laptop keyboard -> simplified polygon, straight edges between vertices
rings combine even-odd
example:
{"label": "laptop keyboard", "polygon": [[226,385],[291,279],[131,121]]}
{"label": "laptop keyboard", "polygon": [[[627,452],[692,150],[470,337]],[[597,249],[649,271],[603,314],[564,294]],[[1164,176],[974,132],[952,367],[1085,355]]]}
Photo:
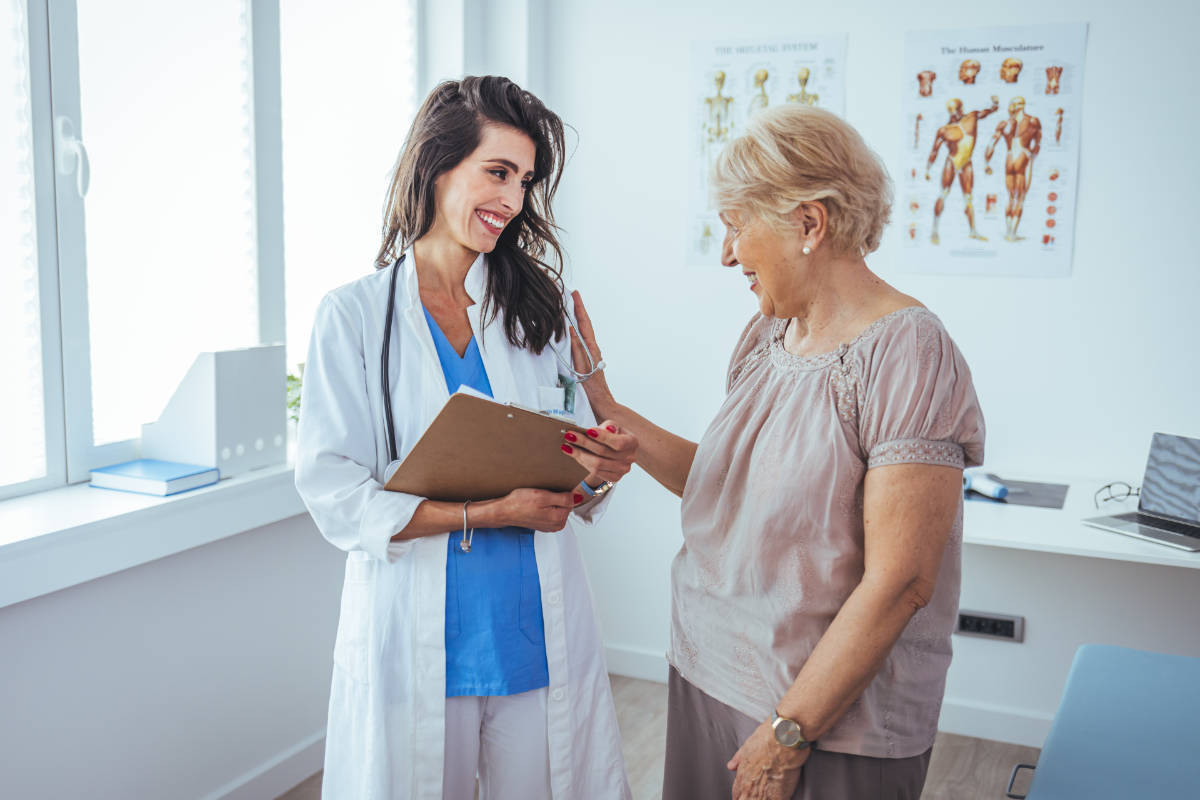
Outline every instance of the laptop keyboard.
{"label": "laptop keyboard", "polygon": [[1115,519],[1132,522],[1160,530],[1195,538],[1200,538],[1200,526],[1185,524],[1137,512],[1131,512],[1114,515]]}

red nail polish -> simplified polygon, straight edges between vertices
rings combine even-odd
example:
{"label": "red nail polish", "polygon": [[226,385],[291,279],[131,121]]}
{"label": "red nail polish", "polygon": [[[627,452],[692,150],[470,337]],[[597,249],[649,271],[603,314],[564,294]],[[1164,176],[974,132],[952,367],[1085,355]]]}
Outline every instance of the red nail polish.
{"label": "red nail polish", "polygon": [[587,435],[593,438],[598,438],[599,433],[596,429],[592,428],[587,430]]}
{"label": "red nail polish", "polygon": [[573,442],[577,442],[577,436],[572,432],[567,431],[564,437],[567,441]]}
{"label": "red nail polish", "polygon": [[568,445],[563,444],[561,448],[564,453],[571,454],[573,453],[573,448]]}
{"label": "red nail polish", "polygon": [[617,429],[615,426],[609,425],[607,427],[606,425],[606,430],[611,433],[617,433]]}
{"label": "red nail polish", "polygon": [[579,504],[583,502],[584,496],[580,493],[574,493],[573,497],[575,504]]}

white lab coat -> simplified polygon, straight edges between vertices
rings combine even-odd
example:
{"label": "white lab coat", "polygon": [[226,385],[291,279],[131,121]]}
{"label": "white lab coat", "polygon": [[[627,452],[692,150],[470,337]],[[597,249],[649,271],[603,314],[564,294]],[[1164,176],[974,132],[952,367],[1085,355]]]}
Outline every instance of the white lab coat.
{"label": "white lab coat", "polygon": [[[422,498],[381,489],[396,464],[389,465],[379,361],[391,269],[384,269],[328,293],[317,312],[304,376],[295,477],[297,489],[325,538],[348,553],[336,642],[325,755],[323,795],[327,800],[434,800],[442,797],[445,708],[445,573],[448,533],[395,543],[390,537],[407,525]],[[535,552],[541,589],[548,671],[547,722],[551,786],[555,800],[627,800],[630,796],[598,626],[574,528],[597,512],[594,507],[586,514],[574,513],[564,532],[535,534]],[[398,453],[402,460],[449,397],[420,300],[412,253],[399,268],[391,339],[390,380]],[[548,347],[540,356],[509,345],[498,316],[485,330],[479,317],[485,290],[486,260],[480,255],[466,276],[465,289],[475,302],[467,311],[496,399],[538,408],[538,386],[555,386],[560,368]],[[582,390],[577,398],[576,415],[582,425],[596,424]]]}

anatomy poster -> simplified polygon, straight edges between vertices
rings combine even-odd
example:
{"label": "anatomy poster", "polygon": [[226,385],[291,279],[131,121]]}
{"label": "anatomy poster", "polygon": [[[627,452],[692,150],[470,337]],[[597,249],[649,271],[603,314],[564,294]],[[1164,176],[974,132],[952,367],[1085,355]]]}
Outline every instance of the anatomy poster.
{"label": "anatomy poster", "polygon": [[708,172],[724,145],[743,132],[750,116],[762,109],[786,103],[806,103],[844,115],[844,62],[847,37],[843,34],[750,41],[711,42],[692,46],[692,106],[689,116],[689,146],[691,171],[685,251],[687,264],[718,265],[724,229],[709,196]]}
{"label": "anatomy poster", "polygon": [[1038,276],[1070,275],[1078,178],[1081,101],[1087,24],[914,32],[907,34],[903,94],[903,166],[896,178],[896,220],[904,241],[904,268],[911,272]]}

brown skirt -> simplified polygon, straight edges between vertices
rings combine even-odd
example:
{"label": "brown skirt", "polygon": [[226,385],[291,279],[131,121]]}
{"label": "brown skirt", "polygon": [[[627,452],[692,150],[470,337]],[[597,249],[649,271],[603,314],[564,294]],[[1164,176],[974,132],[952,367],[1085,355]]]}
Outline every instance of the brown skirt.
{"label": "brown skirt", "polygon": [[[669,676],[668,723],[664,781],[662,800],[730,800],[735,773],[727,769],[726,763],[761,723],[714,699],[685,680],[671,667]],[[893,759],[846,754],[815,749],[804,766],[792,800],[919,800],[929,763],[931,750],[917,756]]]}

